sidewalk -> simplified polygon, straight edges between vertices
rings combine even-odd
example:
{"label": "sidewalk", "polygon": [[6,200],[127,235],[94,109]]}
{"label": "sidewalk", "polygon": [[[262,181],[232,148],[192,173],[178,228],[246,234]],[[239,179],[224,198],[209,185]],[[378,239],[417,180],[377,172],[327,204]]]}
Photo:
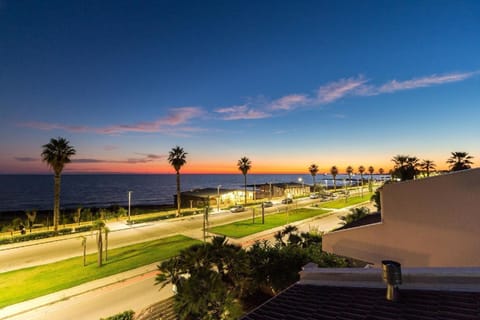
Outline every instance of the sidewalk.
{"label": "sidewalk", "polygon": [[[155,263],[93,281],[71,288],[60,291],[30,300],[13,305],[7,306],[0,310],[0,319],[8,319],[36,309],[45,306],[54,304],[57,302],[81,295],[88,292],[113,285],[113,284],[137,277],[156,271],[158,263]],[[254,234],[238,239],[228,239],[230,243],[237,244],[247,248],[256,241],[265,239],[267,240],[272,239],[275,232],[282,230],[284,226],[279,227]],[[313,222],[318,222],[329,217],[342,215],[355,205],[351,207],[340,209],[336,209],[324,215],[290,223],[300,228],[302,226],[309,226]],[[181,232],[185,235],[196,239],[203,240],[203,230],[198,229]],[[135,225],[129,225],[120,222],[109,225],[112,231],[142,226],[141,224]]]}
{"label": "sidewalk", "polygon": [[0,319],[7,319],[36,309],[48,305],[77,296],[95,290],[106,287],[113,284],[140,276],[157,270],[157,263],[154,263],[124,272],[89,282],[77,286],[40,297],[5,307],[0,310]]}

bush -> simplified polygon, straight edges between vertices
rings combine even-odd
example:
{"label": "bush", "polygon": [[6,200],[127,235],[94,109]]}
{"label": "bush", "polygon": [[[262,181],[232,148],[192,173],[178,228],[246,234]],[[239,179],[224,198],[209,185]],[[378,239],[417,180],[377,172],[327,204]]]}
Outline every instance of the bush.
{"label": "bush", "polygon": [[135,312],[131,310],[129,310],[106,318],[101,318],[101,320],[133,320]]}

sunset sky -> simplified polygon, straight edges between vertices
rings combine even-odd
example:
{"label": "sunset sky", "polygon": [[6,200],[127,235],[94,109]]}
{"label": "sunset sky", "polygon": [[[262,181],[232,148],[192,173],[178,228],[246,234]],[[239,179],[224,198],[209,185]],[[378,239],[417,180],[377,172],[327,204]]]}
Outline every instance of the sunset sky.
{"label": "sunset sky", "polygon": [[68,1],[0,0],[0,173],[49,173],[49,169],[40,159],[41,147],[53,137],[66,137],[78,151],[64,173],[173,173],[166,159],[169,150],[178,144],[188,152],[184,173],[239,173],[235,163],[244,155],[252,159],[252,173],[306,173],[309,165],[315,162],[325,173],[334,164],[343,172],[348,165],[391,169],[391,157],[402,154],[433,160],[441,170],[452,151],[464,151],[474,156],[475,168],[480,161],[480,1],[229,1],[123,1]]}

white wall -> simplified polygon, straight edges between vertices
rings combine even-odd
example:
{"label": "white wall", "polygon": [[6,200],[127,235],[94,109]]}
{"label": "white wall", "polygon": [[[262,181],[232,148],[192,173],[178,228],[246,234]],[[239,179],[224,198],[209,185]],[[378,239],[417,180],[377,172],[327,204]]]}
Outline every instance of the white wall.
{"label": "white wall", "polygon": [[467,267],[480,266],[480,168],[416,180],[386,185],[383,189],[381,198],[382,206],[382,222],[376,224],[333,232],[324,235],[323,242],[323,250],[341,255],[351,257],[373,263],[379,267],[383,259],[391,259],[400,262],[402,266],[417,267]]}

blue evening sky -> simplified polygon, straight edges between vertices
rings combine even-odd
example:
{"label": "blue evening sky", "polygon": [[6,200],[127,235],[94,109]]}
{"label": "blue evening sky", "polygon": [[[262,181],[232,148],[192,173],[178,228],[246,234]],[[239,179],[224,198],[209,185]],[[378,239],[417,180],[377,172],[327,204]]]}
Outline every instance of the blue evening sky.
{"label": "blue evening sky", "polygon": [[236,161],[245,155],[253,161],[252,173],[305,172],[312,162],[326,172],[334,164],[342,171],[349,165],[390,169],[393,155],[405,154],[432,160],[442,169],[451,151],[467,151],[479,162],[480,110],[480,1],[141,1],[68,1],[0,0],[0,173],[41,173],[49,170],[40,160],[41,146],[54,137],[66,137],[77,150],[74,160],[64,172],[132,172],[155,173],[173,172],[165,158],[171,148],[178,144],[188,152],[186,172],[237,172]]}

